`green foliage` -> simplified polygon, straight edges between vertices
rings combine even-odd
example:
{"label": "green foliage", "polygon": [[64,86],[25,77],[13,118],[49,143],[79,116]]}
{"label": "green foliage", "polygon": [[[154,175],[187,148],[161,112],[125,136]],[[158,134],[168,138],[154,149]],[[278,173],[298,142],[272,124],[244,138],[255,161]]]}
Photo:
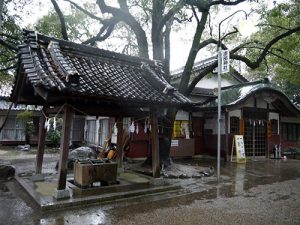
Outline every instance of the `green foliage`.
{"label": "green foliage", "polygon": [[50,143],[51,146],[55,147],[59,147],[60,142],[61,132],[58,130],[50,130],[48,133],[47,138],[49,139]]}
{"label": "green foliage", "polygon": [[[3,13],[1,16],[2,18],[2,28],[0,34],[0,39],[12,46],[15,47],[20,43],[20,37],[21,37],[20,33],[21,29],[20,28],[15,21],[19,18],[15,15],[10,15],[7,9],[6,4],[4,4]],[[16,57],[16,53],[11,49],[7,48],[7,46],[0,45],[0,85],[10,83],[12,80],[13,68],[16,64],[17,60]]]}
{"label": "green foliage", "polygon": [[[266,58],[263,65],[259,68],[253,71],[249,71],[251,79],[260,79],[266,77],[270,77],[273,82],[277,83],[290,98],[296,101],[295,97],[298,95],[300,84],[300,36],[298,32],[281,40],[272,47],[271,52]],[[270,39],[270,37],[278,35],[290,28],[294,27],[300,24],[299,10],[300,4],[299,0],[293,0],[285,3],[278,4],[271,10],[267,11],[261,10],[261,27],[260,31],[256,33],[254,37],[260,44],[262,49]],[[247,54],[250,58],[254,59],[257,54],[261,51],[261,49],[253,48],[247,50]],[[270,26],[266,26],[266,24],[270,24]]]}
{"label": "green foliage", "polygon": [[[68,14],[64,15],[68,34],[70,41],[80,42],[84,41],[89,38],[96,34],[98,30],[98,26],[96,26],[95,20],[90,19],[87,15],[77,9],[72,7],[70,12]],[[38,31],[38,32],[58,38],[62,39],[61,28],[59,17],[55,11],[50,11],[50,13],[39,20],[33,29]],[[85,3],[84,6],[87,10],[94,14],[96,14],[95,10],[96,6],[95,4],[89,4]]]}

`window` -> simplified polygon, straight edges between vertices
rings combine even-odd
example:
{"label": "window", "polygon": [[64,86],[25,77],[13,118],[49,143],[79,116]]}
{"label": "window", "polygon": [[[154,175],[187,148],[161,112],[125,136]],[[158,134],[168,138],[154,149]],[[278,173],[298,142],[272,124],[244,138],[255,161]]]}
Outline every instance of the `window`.
{"label": "window", "polygon": [[239,117],[230,117],[230,133],[233,134],[239,134]]}
{"label": "window", "polygon": [[284,140],[291,141],[298,141],[300,138],[300,124],[284,123],[282,125],[282,137]]}
{"label": "window", "polygon": [[[21,141],[25,140],[24,131],[24,123],[19,120],[15,117],[9,117],[7,120],[5,125],[0,135],[1,140],[10,141]],[[1,118],[0,120],[4,121],[4,116],[2,120]]]}
{"label": "window", "polygon": [[272,133],[273,134],[277,135],[278,133],[278,120],[274,119],[271,119],[271,123]]}
{"label": "window", "polygon": [[87,143],[91,144],[95,144],[96,130],[96,120],[87,120],[87,128],[86,139]]}
{"label": "window", "polygon": [[107,118],[103,118],[105,119],[100,119],[99,136],[99,145],[102,146],[103,146],[109,135],[109,119]]}

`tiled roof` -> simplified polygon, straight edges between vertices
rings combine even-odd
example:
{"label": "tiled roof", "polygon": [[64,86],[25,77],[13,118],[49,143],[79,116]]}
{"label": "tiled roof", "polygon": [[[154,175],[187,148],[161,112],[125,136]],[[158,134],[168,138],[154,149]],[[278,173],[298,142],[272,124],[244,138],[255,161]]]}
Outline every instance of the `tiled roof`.
{"label": "tiled roof", "polygon": [[209,97],[215,97],[216,95],[216,93],[214,93],[214,89],[210,89],[206,88],[195,87],[191,93],[190,95],[197,95]]}
{"label": "tiled roof", "polygon": [[167,82],[164,78],[164,69],[162,64],[148,60],[107,51],[92,47],[56,39],[29,31],[24,31],[25,39],[25,44],[19,47],[19,63],[16,78],[11,97],[12,101],[19,103],[33,104],[56,103],[66,101],[69,99],[86,100],[113,102],[120,104],[132,103],[151,106],[152,105],[180,106],[189,105],[191,102],[171,86]]}
{"label": "tiled roof", "polygon": [[[195,62],[194,67],[193,65],[192,73],[191,77],[194,78],[193,77],[197,76],[198,72],[200,72],[208,67],[213,65],[214,64],[215,64],[217,68],[217,58],[218,57],[214,56],[201,61]],[[244,82],[248,82],[248,80],[237,71],[233,68],[232,67],[229,74],[230,74],[233,78],[242,83]],[[182,74],[184,70],[184,66],[180,68],[172,71],[171,72],[172,77],[171,78],[173,81],[177,79],[181,78]]]}
{"label": "tiled roof", "polygon": [[[280,89],[275,85],[271,83],[267,80],[262,80],[260,81],[250,82],[231,86],[222,88],[221,93],[221,106],[227,108],[234,107],[246,101],[249,97],[259,93],[266,92],[273,93],[270,95],[265,95],[265,100],[272,104],[276,108],[280,111],[289,108],[289,111],[293,111],[295,114],[300,115],[300,111]],[[212,108],[216,108],[218,105],[218,99],[216,98],[209,102],[200,106],[200,108],[205,108],[207,109]]]}
{"label": "tiled roof", "polygon": [[[31,110],[38,111],[42,109],[39,107],[32,106],[20,104],[16,105],[13,105],[11,108],[11,110],[20,111],[29,110],[33,111]],[[8,96],[4,96],[0,95],[0,110],[9,110],[11,104],[13,104],[9,101],[9,97]]]}

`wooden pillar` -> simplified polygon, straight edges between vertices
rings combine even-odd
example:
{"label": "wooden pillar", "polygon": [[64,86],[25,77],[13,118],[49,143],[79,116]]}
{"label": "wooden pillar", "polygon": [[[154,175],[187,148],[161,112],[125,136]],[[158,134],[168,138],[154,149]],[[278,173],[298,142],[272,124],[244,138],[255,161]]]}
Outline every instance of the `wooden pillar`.
{"label": "wooden pillar", "polygon": [[159,151],[159,147],[158,128],[158,119],[152,113],[150,117],[151,131],[151,137],[152,155],[152,169],[153,177],[156,178],[160,177],[160,166]]}
{"label": "wooden pillar", "polygon": [[229,116],[228,112],[225,112],[225,151],[224,160],[225,162],[229,161],[229,157],[228,157],[230,153],[229,152],[229,131],[228,133],[229,127]]}
{"label": "wooden pillar", "polygon": [[60,156],[58,173],[59,173],[57,190],[62,190],[66,188],[67,168],[67,163],[69,151],[69,144],[70,136],[72,121],[74,113],[73,109],[69,106],[65,106],[64,110],[63,119],[63,123],[61,139],[60,150]]}
{"label": "wooden pillar", "polygon": [[[45,144],[46,134],[46,130],[45,125],[46,119],[44,115],[43,113],[40,117],[39,125],[39,129],[38,146],[36,158],[36,164],[35,166],[36,174],[41,174],[42,170],[43,159],[44,155]],[[45,112],[45,108],[43,108],[44,113]]]}
{"label": "wooden pillar", "polygon": [[118,118],[117,119],[117,124],[116,124],[118,132],[117,135],[117,160],[119,169],[121,166],[122,168],[123,154],[123,142],[122,144],[123,138],[123,125],[122,121],[123,123],[123,119],[124,118],[120,117]]}

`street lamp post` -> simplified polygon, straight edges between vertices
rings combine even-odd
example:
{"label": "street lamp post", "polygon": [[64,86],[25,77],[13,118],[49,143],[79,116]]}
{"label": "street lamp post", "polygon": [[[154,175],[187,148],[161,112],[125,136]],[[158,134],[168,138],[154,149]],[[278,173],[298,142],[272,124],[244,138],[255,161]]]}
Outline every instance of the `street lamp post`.
{"label": "street lamp post", "polygon": [[238,10],[227,17],[220,22],[218,26],[218,43],[217,47],[218,67],[218,114],[217,125],[218,123],[217,132],[217,180],[219,183],[220,179],[220,169],[221,145],[221,79],[222,67],[221,69],[222,63],[222,54],[221,49],[222,51],[221,43],[222,45],[221,32],[221,24],[226,20],[235,15],[237,13],[242,12],[246,13],[245,14],[247,20],[247,13],[243,10]]}

